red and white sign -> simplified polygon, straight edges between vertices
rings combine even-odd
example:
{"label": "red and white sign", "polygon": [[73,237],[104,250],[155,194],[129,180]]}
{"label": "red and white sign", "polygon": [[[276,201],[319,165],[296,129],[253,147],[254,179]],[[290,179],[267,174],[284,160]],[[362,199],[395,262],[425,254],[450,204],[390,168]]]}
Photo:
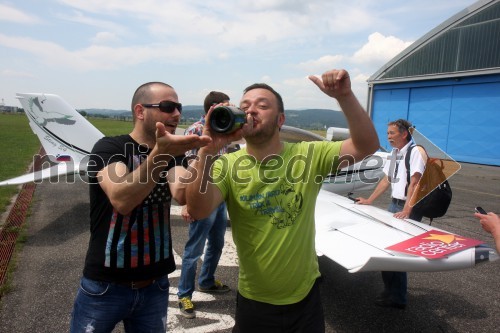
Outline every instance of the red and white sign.
{"label": "red and white sign", "polygon": [[431,230],[427,232],[407,240],[388,247],[386,249],[394,251],[401,252],[413,255],[420,256],[430,259],[437,259],[445,257],[450,254],[470,248],[485,243],[481,241],[456,235],[449,233],[436,230]]}

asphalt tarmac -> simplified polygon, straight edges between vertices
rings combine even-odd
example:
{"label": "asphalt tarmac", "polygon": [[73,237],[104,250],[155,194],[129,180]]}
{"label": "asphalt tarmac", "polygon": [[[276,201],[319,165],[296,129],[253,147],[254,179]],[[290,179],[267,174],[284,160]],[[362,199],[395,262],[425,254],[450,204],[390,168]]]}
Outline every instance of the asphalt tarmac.
{"label": "asphalt tarmac", "polygon": [[[500,261],[476,266],[472,269],[446,272],[422,273],[409,273],[409,304],[405,311],[374,306],[373,301],[382,288],[380,272],[351,273],[328,259],[320,257],[320,267],[323,278],[321,289],[325,314],[326,332],[498,332],[500,325]],[[89,235],[88,213],[89,209],[87,186],[80,182],[51,184],[47,182],[37,186],[27,224],[27,239],[17,258],[18,265],[12,280],[12,290],[0,300],[0,332],[67,332],[73,303],[82,269]],[[482,229],[472,214],[474,207],[480,205],[488,211],[500,212],[500,167],[462,164],[462,168],[450,181],[454,195],[452,203],[446,216],[432,222],[435,226],[463,236],[482,240],[493,245],[492,237]],[[230,332],[233,324],[238,268],[233,246],[228,229],[226,247],[216,276],[234,289],[228,293],[214,296],[195,292],[194,299],[198,315],[196,319],[185,319],[178,313],[176,290],[179,279],[179,270],[170,276],[171,284],[168,325],[168,332]],[[173,209],[172,232],[175,252],[181,256],[187,237],[186,224],[178,216],[178,207]],[[377,206],[386,207],[388,199],[381,199]],[[113,332],[124,332],[120,325]],[[181,261],[177,255],[176,262],[179,269]],[[370,193],[355,193],[355,195],[367,195]]]}

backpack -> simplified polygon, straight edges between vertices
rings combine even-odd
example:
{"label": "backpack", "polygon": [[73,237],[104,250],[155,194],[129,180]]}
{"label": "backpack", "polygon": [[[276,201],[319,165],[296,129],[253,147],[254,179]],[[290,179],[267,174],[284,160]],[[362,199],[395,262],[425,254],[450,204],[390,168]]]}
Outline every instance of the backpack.
{"label": "backpack", "polygon": [[[412,209],[414,214],[430,218],[429,226],[432,222],[433,218],[442,217],[446,213],[452,198],[452,190],[443,172],[444,166],[443,160],[436,158],[430,158],[424,148],[421,146],[427,156],[427,160],[424,172],[414,191],[410,204],[416,202]],[[410,182],[410,162],[411,150],[417,145],[411,145],[408,149],[405,158],[405,163],[407,175],[407,188]]]}

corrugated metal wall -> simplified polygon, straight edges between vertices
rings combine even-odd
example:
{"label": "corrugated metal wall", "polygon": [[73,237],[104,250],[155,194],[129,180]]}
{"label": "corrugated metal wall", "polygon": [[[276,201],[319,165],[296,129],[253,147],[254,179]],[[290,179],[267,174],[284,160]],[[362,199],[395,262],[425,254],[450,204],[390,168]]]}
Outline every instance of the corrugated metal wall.
{"label": "corrugated metal wall", "polygon": [[424,81],[374,85],[374,93],[372,117],[383,147],[390,149],[387,139],[387,122],[400,118],[410,120],[422,134],[457,161],[494,165],[500,165],[500,75],[485,76],[433,81]]}
{"label": "corrugated metal wall", "polygon": [[421,45],[412,53],[402,59],[376,79],[400,78],[413,76],[450,73],[500,67],[500,58],[499,54],[500,44],[500,1],[485,9],[478,12],[455,26],[447,29],[443,33]]}

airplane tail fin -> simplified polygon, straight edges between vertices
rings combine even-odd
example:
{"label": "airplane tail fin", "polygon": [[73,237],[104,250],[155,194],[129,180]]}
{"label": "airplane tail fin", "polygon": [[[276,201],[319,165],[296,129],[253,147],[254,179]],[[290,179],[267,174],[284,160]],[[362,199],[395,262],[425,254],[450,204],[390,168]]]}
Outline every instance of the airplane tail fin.
{"label": "airplane tail fin", "polygon": [[38,137],[45,151],[51,162],[56,163],[72,161],[77,165],[85,156],[89,155],[94,144],[104,135],[70,105],[60,97],[58,95],[38,93],[19,93],[16,95],[23,107],[31,128]]}
{"label": "airplane tail fin", "polygon": [[[75,175],[86,171],[86,165],[80,166],[85,163],[95,143],[104,135],[70,105],[60,97],[52,94],[34,93],[18,93],[16,97],[23,107],[31,128],[38,137],[46,153],[45,157],[49,160],[50,164],[56,164],[44,169],[0,182],[0,186],[21,184],[31,182],[39,182],[45,179],[52,180],[56,177],[67,175]],[[81,173],[82,180],[87,176]]]}

